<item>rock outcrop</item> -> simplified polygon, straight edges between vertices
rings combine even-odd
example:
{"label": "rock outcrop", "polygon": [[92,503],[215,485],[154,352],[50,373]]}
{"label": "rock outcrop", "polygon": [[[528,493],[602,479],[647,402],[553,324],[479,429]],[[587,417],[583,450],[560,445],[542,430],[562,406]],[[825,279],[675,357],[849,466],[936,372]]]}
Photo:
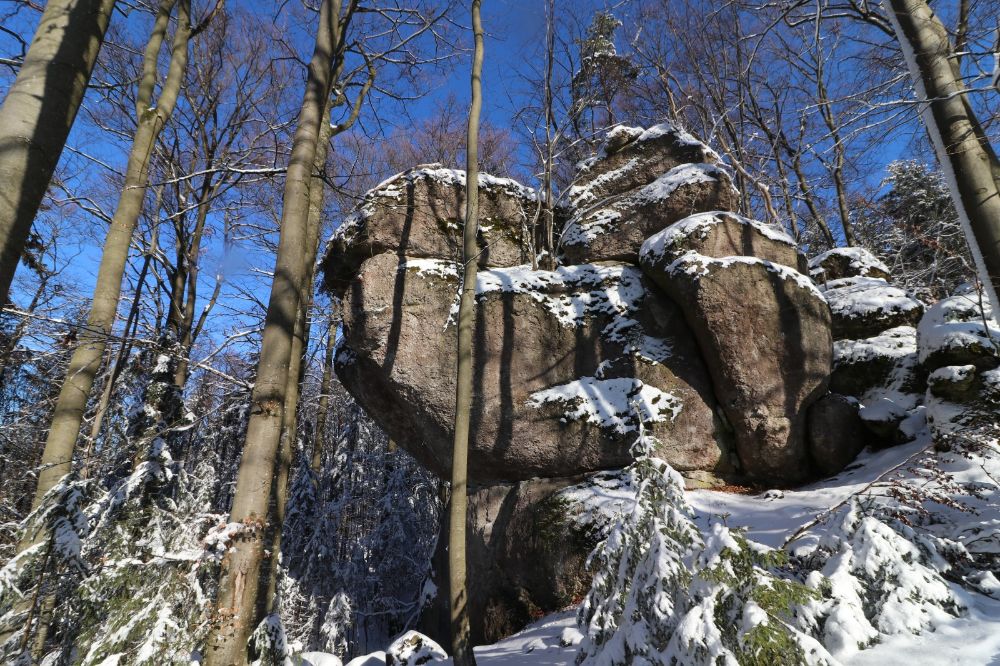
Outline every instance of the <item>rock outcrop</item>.
{"label": "rock outcrop", "polygon": [[832,475],[838,473],[850,464],[872,439],[859,414],[859,405],[856,399],[833,393],[829,393],[818,400],[809,408],[808,421],[808,440],[811,457],[819,472],[825,475]]}
{"label": "rock outcrop", "polygon": [[[478,322],[474,345],[474,395],[469,475],[478,481],[510,481],[570,475],[626,466],[631,460],[630,448],[640,423],[660,442],[658,454],[678,469],[731,471],[729,436],[718,417],[711,382],[683,316],[674,304],[659,297],[638,268],[622,264],[564,267],[552,272],[532,271],[527,267],[481,270],[478,282]],[[344,318],[344,342],[335,366],[342,381],[399,445],[444,479],[450,471],[455,388],[454,306],[459,283],[457,265],[443,260],[409,259],[386,253],[366,261],[351,286]]]}
{"label": "rock outcrop", "polygon": [[823,284],[823,292],[831,310],[833,336],[838,339],[862,339],[874,336],[886,330],[899,326],[914,326],[920,320],[924,309],[921,303],[907,294],[904,290],[891,285],[885,279],[856,276],[836,279]]}
{"label": "rock outcrop", "polygon": [[832,351],[829,310],[817,287],[805,276],[791,268],[753,257],[712,258],[690,251],[664,268],[659,237],[653,236],[642,249],[643,268],[684,311],[708,365],[720,403],[734,429],[742,470],[752,478],[779,484],[794,484],[808,479],[813,472],[806,439],[806,408],[825,392],[829,379]]}
{"label": "rock outcrop", "polygon": [[[470,488],[466,547],[470,609],[474,644],[492,643],[517,631],[541,614],[563,608],[579,601],[590,587],[585,565],[590,552],[605,535],[588,515],[588,499],[597,492],[615,492],[613,480],[598,477],[593,480],[569,479],[539,479],[514,483],[498,483]],[[432,636],[446,643],[450,632],[446,594],[439,594],[425,614],[423,629]],[[442,591],[446,589],[448,543],[445,531],[432,558]]]}
{"label": "rock outcrop", "polygon": [[[683,473],[691,486],[730,481],[790,485],[837,471],[857,455],[857,442],[842,443],[829,436],[832,422],[858,415],[855,403],[826,395],[833,356],[831,312],[792,239],[780,229],[733,213],[739,199],[726,166],[704,144],[669,124],[647,129],[617,127],[594,159],[584,162],[561,218],[560,267],[550,272],[529,269],[535,193],[507,179],[480,178],[483,211],[474,352],[469,533],[472,626],[483,627],[482,640],[493,640],[522,626],[536,613],[551,611],[577,599],[589,583],[581,566],[596,537],[593,526],[580,528],[580,498],[633,460],[632,447],[640,431],[656,439],[656,454]],[[426,166],[405,172],[376,187],[330,242],[323,265],[327,287],[343,299],[343,335],[335,366],[342,383],[396,442],[442,478],[449,476],[454,413],[455,329],[462,225],[464,173]],[[824,260],[822,271],[838,278],[854,264]],[[607,497],[607,487],[589,495]]]}
{"label": "rock outcrop", "polygon": [[831,250],[809,260],[810,272],[817,281],[831,309],[834,359],[830,387],[835,394],[854,397],[858,402],[860,418],[875,444],[888,445],[909,441],[912,434],[904,423],[923,399],[925,375],[917,363],[915,327],[924,315],[924,305],[905,290],[891,283],[888,267],[866,250],[854,247]]}
{"label": "rock outcrop", "polygon": [[841,247],[831,249],[816,256],[809,261],[810,276],[818,282],[825,283],[842,278],[857,277],[877,278],[886,280],[890,279],[890,269],[881,261],[864,248],[854,247]]}
{"label": "rock outcrop", "polygon": [[[345,291],[365,260],[386,252],[413,258],[430,258],[460,261],[462,257],[465,173],[433,164],[414,168],[390,178],[368,192],[358,210],[342,223],[328,245],[323,263],[326,286],[336,293]],[[536,202],[534,191],[512,180],[483,174],[479,176],[480,191],[479,266],[512,266],[529,262],[528,221],[534,213]]]}

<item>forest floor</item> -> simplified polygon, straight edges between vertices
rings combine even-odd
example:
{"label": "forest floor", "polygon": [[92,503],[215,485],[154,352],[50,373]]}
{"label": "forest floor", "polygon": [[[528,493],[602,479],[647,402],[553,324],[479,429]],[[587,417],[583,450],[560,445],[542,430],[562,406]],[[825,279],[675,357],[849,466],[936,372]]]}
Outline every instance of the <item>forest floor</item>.
{"label": "forest floor", "polygon": [[[877,451],[866,450],[847,470],[832,478],[793,490],[771,490],[753,495],[703,490],[691,491],[687,495],[702,528],[721,519],[730,527],[744,527],[751,539],[779,549],[794,535],[801,533],[789,546],[792,553],[801,547],[807,547],[827,529],[833,529],[852,497],[890,498],[902,487],[920,487],[929,490],[943,478],[950,489],[958,482],[965,488],[990,488],[995,490],[981,495],[958,493],[956,506],[944,506],[932,501],[931,522],[937,531],[968,545],[978,541],[979,551],[1000,552],[1000,499],[995,492],[1000,455],[992,449],[975,453],[933,452],[928,434],[910,443]],[[962,615],[937,623],[933,629],[917,636],[907,633],[884,637],[875,645],[851,656],[850,664],[887,666],[1000,665],[1000,591],[992,590],[993,598],[950,582],[955,595],[967,609]],[[572,637],[579,638],[573,609],[549,615],[496,644],[475,648],[479,666],[572,666],[577,650]],[[374,666],[384,664],[382,652],[349,661],[347,666]]]}

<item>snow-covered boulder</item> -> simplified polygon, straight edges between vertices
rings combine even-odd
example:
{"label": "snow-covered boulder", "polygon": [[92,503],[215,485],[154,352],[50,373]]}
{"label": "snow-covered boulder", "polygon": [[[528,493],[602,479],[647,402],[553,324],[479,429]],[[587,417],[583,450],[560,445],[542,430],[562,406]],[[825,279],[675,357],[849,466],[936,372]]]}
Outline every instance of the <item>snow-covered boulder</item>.
{"label": "snow-covered boulder", "polygon": [[574,215],[566,222],[562,232],[560,247],[565,263],[582,263],[610,260],[637,262],[639,250],[645,240],[653,234],[694,213],[716,210],[734,210],[738,205],[738,194],[727,171],[719,165],[706,163],[688,163],[674,167],[647,184],[624,195],[599,200],[592,204],[578,206]]}
{"label": "snow-covered boulder", "polygon": [[832,249],[814,257],[809,262],[810,275],[818,282],[823,283],[847,277],[864,277],[889,279],[890,275],[889,267],[867,250],[859,247],[840,247]]}
{"label": "snow-covered boulder", "polygon": [[700,346],[722,409],[735,432],[737,450],[743,472],[754,478],[780,484],[790,484],[806,480],[812,473],[806,438],[806,409],[825,392],[829,381],[832,353],[829,309],[822,295],[810,279],[791,268],[752,257],[709,258],[689,251],[661,272],[646,271],[681,308]]}
{"label": "snow-covered boulder", "polygon": [[927,380],[928,388],[933,396],[957,402],[963,402],[975,395],[980,383],[977,374],[977,369],[975,365],[970,364],[958,366],[943,366],[930,373]]}
{"label": "snow-covered boulder", "polygon": [[579,171],[573,185],[568,192],[570,202],[576,207],[589,207],[601,201],[647,185],[672,169],[683,164],[696,163],[714,164],[719,162],[719,156],[703,143],[682,129],[669,122],[648,128],[619,126],[610,130],[596,156],[578,164]]}
{"label": "snow-covered boulder", "polygon": [[[389,252],[414,258],[428,258],[458,261],[462,258],[465,208],[465,172],[428,164],[396,175],[368,191],[358,209],[341,224],[328,242],[323,264],[326,286],[335,293],[341,293],[359,269],[363,261],[377,254]],[[530,261],[528,230],[536,205],[535,192],[513,180],[479,174],[479,243],[482,249],[479,259],[480,266],[512,266]]]}
{"label": "snow-covered boulder", "polygon": [[342,660],[334,654],[323,652],[311,651],[297,654],[290,658],[292,666],[343,666]]}
{"label": "snow-covered boulder", "polygon": [[818,472],[825,476],[836,474],[849,465],[865,447],[869,439],[869,435],[859,415],[859,406],[856,399],[834,393],[828,393],[810,406],[808,416],[808,436],[809,452]]}
{"label": "snow-covered boulder", "polygon": [[981,305],[980,295],[973,289],[963,289],[957,294],[939,301],[927,309],[917,328],[917,339],[919,359],[922,366],[929,372],[941,367],[972,364],[981,369],[993,368],[1000,364],[1000,329],[993,318],[991,307],[983,296]]}
{"label": "snow-covered boulder", "polygon": [[385,662],[386,666],[419,666],[425,664],[443,663],[449,658],[441,646],[426,636],[416,631],[411,630],[406,632],[393,641],[387,649]]}
{"label": "snow-covered boulder", "polygon": [[640,265],[654,272],[661,271],[689,250],[713,258],[733,256],[751,256],[804,271],[806,258],[798,251],[795,241],[781,229],[729,212],[715,211],[694,214],[649,237],[643,244],[640,251]]}
{"label": "snow-covered boulder", "polygon": [[859,277],[845,277],[826,282],[823,288],[823,294],[830,306],[834,339],[859,339],[871,337],[891,328],[907,325],[916,325],[924,311],[923,305],[902,289],[891,285],[883,278]]}
{"label": "snow-covered boulder", "polygon": [[873,337],[856,340],[835,340],[833,347],[833,370],[831,378],[831,390],[845,395],[860,396],[874,387],[885,385],[901,360],[909,359],[911,367],[916,355],[916,329],[911,326],[900,326],[886,330]]}
{"label": "snow-covered boulder", "polygon": [[[620,264],[566,266],[554,271],[532,271],[527,266],[479,271],[478,320],[474,351],[474,391],[469,475],[479,481],[565,476],[627,465],[640,422],[660,442],[658,454],[679,470],[729,471],[728,436],[718,416],[710,379],[680,310],[657,292],[637,267]],[[458,288],[457,267],[451,262],[381,254],[365,262],[354,282],[344,314],[344,337],[335,363],[339,379],[396,442],[444,479],[450,471],[455,387],[455,318]]]}

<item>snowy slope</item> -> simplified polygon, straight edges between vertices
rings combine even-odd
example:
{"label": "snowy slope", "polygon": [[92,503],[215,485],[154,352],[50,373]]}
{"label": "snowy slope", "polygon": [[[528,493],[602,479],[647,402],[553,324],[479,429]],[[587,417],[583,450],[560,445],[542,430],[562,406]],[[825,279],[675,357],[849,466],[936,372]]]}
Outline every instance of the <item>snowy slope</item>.
{"label": "snowy slope", "polygon": [[[1000,472],[1000,454],[991,450],[975,456],[935,453],[926,429],[916,440],[908,444],[878,451],[865,451],[851,467],[835,477],[794,490],[771,490],[753,496],[702,490],[687,492],[688,500],[696,512],[698,525],[707,529],[711,522],[723,520],[731,527],[745,527],[750,538],[776,548],[799,533],[789,548],[793,552],[810,547],[825,531],[838,523],[846,508],[840,506],[856,494],[884,498],[887,488],[922,481],[929,460],[940,461],[941,467],[957,484],[992,489],[978,497],[973,495],[958,497],[970,511],[940,506],[941,528],[934,531],[972,547],[972,541],[993,541],[986,548],[1000,548],[1000,501],[995,480]],[[949,584],[954,594],[968,610],[959,618],[947,617],[930,632],[882,637],[878,644],[854,654],[847,663],[886,666],[993,664],[1000,666],[1000,599],[978,594],[955,584]],[[482,666],[573,666],[580,637],[573,609],[547,616],[517,634],[492,645],[476,648],[477,662]],[[383,652],[349,661],[347,666],[377,666],[385,663]]]}

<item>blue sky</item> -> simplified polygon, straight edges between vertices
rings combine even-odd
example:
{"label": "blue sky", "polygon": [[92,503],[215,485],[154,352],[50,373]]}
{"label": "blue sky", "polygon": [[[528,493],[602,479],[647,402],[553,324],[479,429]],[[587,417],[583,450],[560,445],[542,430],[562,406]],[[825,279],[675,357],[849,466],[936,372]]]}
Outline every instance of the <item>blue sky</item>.
{"label": "blue sky", "polygon": [[[484,118],[497,127],[510,127],[514,116],[526,102],[524,83],[516,76],[540,64],[545,31],[544,4],[542,0],[486,0],[483,4],[483,23],[487,33],[484,69]],[[471,54],[466,52],[453,59],[448,74],[434,81],[422,99],[408,104],[408,115],[417,121],[432,113],[439,102],[452,94],[461,106],[468,103]],[[89,298],[100,254],[103,226],[80,211],[75,211],[80,223],[76,249],[79,253],[71,268],[73,286],[80,297]],[[204,263],[203,274],[210,277],[221,261],[245,275],[253,268],[270,271],[274,257],[248,247],[237,247],[233,254],[224,260],[220,243],[210,246]],[[286,28],[301,57],[307,57],[312,48],[314,26],[309,15],[304,20],[293,19],[297,0],[286,6],[285,15],[278,19]],[[118,141],[116,145],[95,143],[93,131],[81,126],[70,137],[70,145],[86,144],[89,150],[104,160],[119,165],[123,163],[127,142]],[[909,148],[909,138],[899,134],[879,147],[875,162],[883,164]],[[30,35],[36,14],[21,13],[4,25]],[[606,8],[607,3],[594,0],[583,0],[573,4],[573,11],[585,17],[599,9]],[[263,0],[230,0],[261,14],[274,11],[274,3]],[[301,99],[301,77],[288,82],[287,93],[290,105]],[[459,5],[453,20],[465,26],[469,24],[468,10]],[[266,280],[258,275],[259,289],[258,298],[266,300]],[[10,53],[12,41],[0,36],[0,48],[4,54]],[[229,294],[223,299],[235,309],[244,305]],[[399,115],[391,121],[405,129],[408,121],[405,116]],[[465,30],[461,36],[465,47],[471,47],[471,33]],[[880,168],[870,171],[873,184],[882,178]],[[219,327],[224,328],[241,324],[222,320]],[[616,12],[621,16],[628,8],[616,4]],[[126,19],[118,13],[114,20],[120,24]],[[210,290],[210,285],[201,289],[203,294]]]}

